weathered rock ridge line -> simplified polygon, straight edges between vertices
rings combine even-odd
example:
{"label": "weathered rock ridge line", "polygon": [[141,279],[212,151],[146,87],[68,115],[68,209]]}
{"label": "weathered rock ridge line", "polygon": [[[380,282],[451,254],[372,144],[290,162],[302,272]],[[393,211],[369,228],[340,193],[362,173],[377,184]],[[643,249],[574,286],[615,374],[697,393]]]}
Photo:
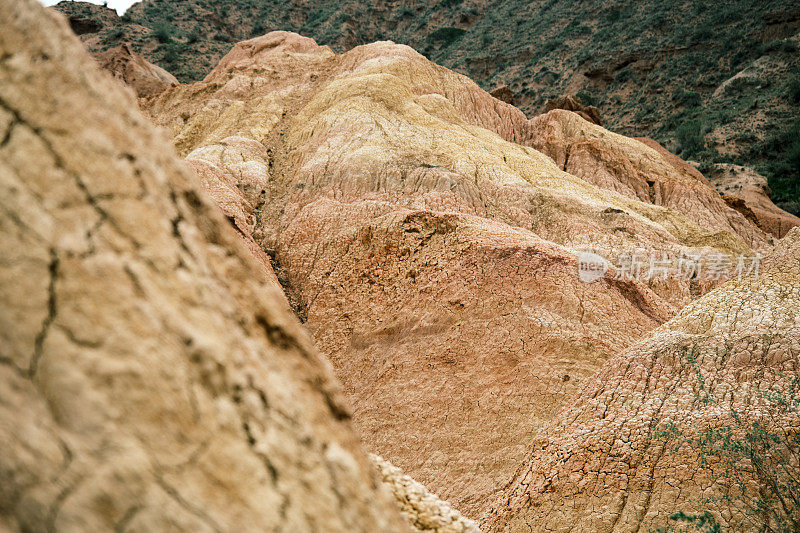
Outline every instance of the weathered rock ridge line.
{"label": "weathered rock ridge line", "polygon": [[716,164],[711,173],[711,179],[727,203],[751,219],[762,229],[778,238],[785,236],[793,227],[800,226],[800,218],[789,213],[777,207],[770,198],[771,192],[765,177],[746,167],[730,164]]}

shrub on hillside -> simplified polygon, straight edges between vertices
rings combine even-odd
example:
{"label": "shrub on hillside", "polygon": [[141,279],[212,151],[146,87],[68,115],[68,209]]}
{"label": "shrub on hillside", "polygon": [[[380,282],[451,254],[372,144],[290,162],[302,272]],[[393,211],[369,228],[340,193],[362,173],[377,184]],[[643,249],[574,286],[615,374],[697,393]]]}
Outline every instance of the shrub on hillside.
{"label": "shrub on hillside", "polygon": [[595,106],[597,105],[597,99],[592,95],[584,90],[582,90],[577,92],[575,96],[580,100],[582,104],[586,105]]}
{"label": "shrub on hillside", "polygon": [[613,24],[622,20],[627,19],[631,17],[633,13],[633,6],[625,6],[624,8],[620,7],[612,7],[605,11],[604,16],[605,22],[609,24]]}
{"label": "shrub on hillside", "polygon": [[158,23],[153,26],[153,34],[157,40],[161,43],[167,43],[171,41],[174,30],[171,26],[165,23]]}
{"label": "shrub on hillside", "polygon": [[413,9],[407,6],[404,6],[397,11],[397,18],[401,18],[402,19],[407,18],[411,18],[415,15],[413,14],[415,13]]}
{"label": "shrub on hillside", "polygon": [[162,62],[167,70],[169,71],[173,70],[175,65],[178,61],[183,51],[183,47],[179,42],[171,41],[163,46],[163,51]]}
{"label": "shrub on hillside", "polygon": [[695,156],[705,149],[705,134],[707,131],[707,127],[703,121],[698,119],[696,120],[684,122],[678,126],[675,133],[678,143],[678,152],[684,158],[690,158]]}
{"label": "shrub on hillside", "polygon": [[702,102],[701,96],[697,92],[687,91],[680,87],[673,95],[672,99],[675,103],[688,109],[692,109],[700,106]]}
{"label": "shrub on hillside", "polygon": [[789,82],[788,87],[788,93],[789,99],[792,103],[796,104],[800,104],[800,77],[795,77]]}
{"label": "shrub on hillside", "polygon": [[773,193],[773,199],[777,204],[786,205],[791,212],[798,214],[797,208],[797,200],[800,196],[800,120],[796,120],[793,124],[769,137],[766,141],[753,147],[751,155],[757,157],[765,162],[764,172],[768,179],[769,185]]}
{"label": "shrub on hillside", "polygon": [[251,34],[253,37],[262,35],[266,33],[266,27],[264,21],[260,20],[255,22],[251,31]]}
{"label": "shrub on hillside", "polygon": [[443,47],[447,47],[463,36],[466,32],[465,30],[453,27],[442,27],[431,33],[428,37],[428,41],[432,43],[440,43]]}
{"label": "shrub on hillside", "polygon": [[761,53],[765,54],[773,52],[781,52],[793,54],[798,52],[798,47],[797,43],[789,39],[779,39],[766,43],[761,46]]}
{"label": "shrub on hillside", "polygon": [[711,28],[707,26],[702,26],[696,29],[692,36],[693,42],[702,42],[712,38],[714,34]]}
{"label": "shrub on hillside", "polygon": [[[718,417],[721,423],[704,427],[676,425],[670,421],[663,430],[655,431],[656,439],[663,439],[669,453],[677,453],[687,444],[698,455],[699,465],[710,482],[718,491],[718,495],[697,500],[698,505],[711,505],[730,514],[743,515],[751,529],[765,532],[784,533],[800,531],[800,478],[797,473],[800,462],[800,433],[797,429],[783,426],[786,420],[796,420],[800,410],[800,377],[784,374],[773,369],[764,368],[776,384],[768,389],[760,391],[747,412],[740,412],[732,408],[722,409],[721,401],[708,389],[706,380],[714,378],[702,374],[697,363],[698,357],[694,348],[688,355],[688,367],[697,377],[697,386],[695,396],[697,405],[721,408]],[[722,530],[711,513],[690,514],[680,511],[670,516],[670,520],[686,524],[692,529],[709,533],[716,533]]]}
{"label": "shrub on hillside", "polygon": [[125,32],[125,28],[118,26],[108,31],[106,35],[109,40],[115,41],[120,39],[124,36]]}

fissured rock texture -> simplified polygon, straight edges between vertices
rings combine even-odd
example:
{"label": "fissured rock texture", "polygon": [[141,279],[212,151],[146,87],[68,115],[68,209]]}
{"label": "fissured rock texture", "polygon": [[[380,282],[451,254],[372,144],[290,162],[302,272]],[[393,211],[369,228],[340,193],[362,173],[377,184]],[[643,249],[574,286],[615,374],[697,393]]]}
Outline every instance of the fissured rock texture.
{"label": "fissured rock texture", "polygon": [[151,96],[160,92],[170,86],[178,84],[178,80],[162,68],[150,63],[141,56],[133,51],[129,43],[124,43],[116,47],[94,55],[102,68],[112,73],[115,78],[119,79],[132,88],[139,97]]}
{"label": "fissured rock texture", "polygon": [[175,156],[169,141],[143,118],[132,97],[96,66],[60,16],[49,15],[33,0],[0,0],[0,68],[0,330],[0,529],[7,531],[403,531],[406,526],[354,434],[345,402],[328,366],[292,315],[267,265],[254,261],[241,239]]}
{"label": "fissured rock texture", "polygon": [[[784,410],[771,397],[795,398],[800,370],[800,229],[794,227],[762,263],[756,278],[749,276],[725,284],[684,308],[677,316],[610,361],[530,444],[532,453],[483,523],[489,531],[649,531],[669,525],[668,515],[680,511],[690,514],[710,510],[725,530],[760,530],[763,514],[743,515],[753,502],[738,501],[736,476],[755,495],[759,489],[769,494],[768,479],[781,483],[796,472],[796,443],[785,449],[800,430],[797,407]],[[781,464],[770,463],[767,453],[759,456],[765,477],[754,476],[755,464],[734,453],[729,466],[705,454],[710,466],[702,467],[698,444],[686,444],[685,437],[696,439],[708,429],[732,427],[734,443],[753,422],[784,437],[773,442],[775,453],[791,452],[793,459],[780,459]]]}
{"label": "fissured rock texture", "polygon": [[[679,174],[659,153],[638,142],[612,134],[564,110],[530,121],[518,109],[493,97],[465,77],[435,65],[410,48],[385,41],[355,48],[341,56],[295,33],[277,32],[237,44],[203,82],[174,87],[146,101],[148,112],[171,131],[177,147],[235,224],[265,251],[320,350],[328,355],[354,406],[356,423],[368,448],[392,462],[469,516],[480,516],[527,455],[531,438],[604,362],[665,321],[703,288],[685,278],[650,282],[617,279],[613,268],[593,284],[578,281],[577,252],[590,247],[603,254],[624,251],[750,254],[769,245],[760,229],[724,203],[708,184]],[[602,183],[566,172],[542,151],[551,132],[554,147],[572,145],[589,135],[599,150],[625,149],[621,154],[597,153],[599,169],[620,167],[619,171],[606,171]],[[655,190],[661,195],[651,200],[644,173],[654,168],[660,172]],[[693,186],[691,198],[678,202],[678,186],[685,182]]]}
{"label": "fissured rock texture", "polygon": [[735,209],[752,218],[759,227],[778,238],[782,238],[792,228],[800,225],[800,218],[785,211],[776,206],[770,198],[771,194],[766,178],[748,167],[730,164],[716,164],[710,175],[712,181],[725,200]]}

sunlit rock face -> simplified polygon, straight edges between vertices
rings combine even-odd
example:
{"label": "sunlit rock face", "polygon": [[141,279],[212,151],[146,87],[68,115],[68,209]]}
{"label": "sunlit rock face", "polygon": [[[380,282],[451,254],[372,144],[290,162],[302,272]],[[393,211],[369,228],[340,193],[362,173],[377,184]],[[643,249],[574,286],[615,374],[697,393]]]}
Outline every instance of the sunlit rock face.
{"label": "sunlit rock face", "polygon": [[[480,516],[527,456],[534,435],[612,355],[618,354],[720,280],[672,278],[649,281],[625,278],[613,267],[590,284],[578,278],[578,252],[588,248],[608,258],[622,252],[750,255],[769,248],[767,236],[743,215],[729,208],[706,181],[683,172],[656,149],[614,134],[561,109],[529,121],[518,109],[489,95],[465,77],[431,63],[410,48],[385,41],[358,47],[340,56],[295,33],[277,32],[237,44],[203,82],[174,87],[144,102],[153,119],[171,132],[175,145],[248,242],[265,252],[260,257],[273,265],[294,308],[331,362],[354,408],[356,424],[368,448],[392,462],[470,517]],[[558,154],[571,152],[569,164]]]}
{"label": "sunlit rock face", "polygon": [[169,140],[141,114],[132,95],[98,67],[60,18],[48,14],[33,0],[0,0],[0,230],[0,526],[3,531],[405,531],[405,524],[353,431],[349,410],[329,367],[291,313],[269,264],[255,261],[243,240],[198,185],[192,172],[177,158]]}

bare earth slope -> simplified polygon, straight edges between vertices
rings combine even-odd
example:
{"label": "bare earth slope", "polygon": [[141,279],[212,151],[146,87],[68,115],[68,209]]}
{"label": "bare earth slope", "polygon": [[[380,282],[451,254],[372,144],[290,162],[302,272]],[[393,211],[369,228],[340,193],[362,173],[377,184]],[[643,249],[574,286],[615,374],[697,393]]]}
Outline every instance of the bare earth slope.
{"label": "bare earth slope", "polygon": [[267,265],[257,263],[211,201],[191,183],[194,178],[138,109],[132,97],[96,66],[62,20],[48,14],[33,0],[0,0],[0,56],[0,308],[0,529],[7,531],[280,531],[403,531],[401,519],[358,442],[334,378],[291,313]]}
{"label": "bare earth slope", "polygon": [[[370,450],[390,460],[471,517],[482,513],[525,457],[531,437],[605,361],[672,316],[699,288],[682,279],[647,283],[613,279],[615,272],[590,285],[578,281],[576,251],[589,246],[605,253],[620,250],[749,254],[769,247],[767,236],[741,214],[727,207],[708,183],[680,173],[655,150],[603,130],[564,110],[548,116],[566,124],[582,121],[557,139],[571,143],[585,131],[608,153],[625,144],[627,152],[600,154],[618,165],[602,187],[560,169],[551,158],[524,144],[536,145],[539,129],[517,109],[494,98],[466,78],[435,65],[408,47],[385,42],[358,47],[341,56],[297,34],[275,32],[236,45],[203,82],[174,87],[144,103],[155,120],[171,130],[176,146],[235,225],[268,256],[320,350],[329,356],[355,408],[355,419]],[[639,196],[611,183],[613,177],[636,191],[643,186],[641,168],[658,170],[668,192],[674,183],[691,183],[692,198]]]}
{"label": "bare earth slope", "polygon": [[[748,516],[730,472],[725,477],[732,485],[716,482],[717,468],[724,466],[712,460],[710,468],[702,468],[698,448],[678,439],[665,439],[663,433],[694,436],[708,428],[747,427],[755,421],[786,439],[794,439],[800,427],[796,407],[785,412],[767,398],[790,391],[796,397],[800,348],[800,229],[794,227],[765,260],[757,279],[732,280],[684,308],[678,315],[609,362],[531,443],[531,455],[494,507],[485,523],[489,531],[649,531],[667,525],[667,516],[677,511],[692,512],[712,511],[724,529],[759,531],[764,517],[758,512]],[[762,495],[769,494],[768,478],[753,474],[753,463],[733,464],[743,483]],[[794,475],[798,466],[792,458],[780,457],[777,471]],[[776,440],[771,447],[782,454],[782,440]],[[735,422],[731,413],[738,412],[743,422]],[[739,432],[732,437],[745,442]]]}

